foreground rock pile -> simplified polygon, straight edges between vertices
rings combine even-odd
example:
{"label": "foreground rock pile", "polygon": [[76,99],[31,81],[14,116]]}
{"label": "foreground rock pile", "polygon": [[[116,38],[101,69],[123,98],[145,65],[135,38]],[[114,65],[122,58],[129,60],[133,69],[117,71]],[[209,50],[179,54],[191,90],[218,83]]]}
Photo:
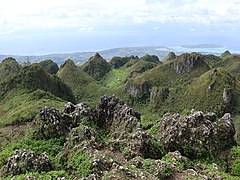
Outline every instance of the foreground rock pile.
{"label": "foreground rock pile", "polygon": [[[196,158],[200,156],[207,155],[211,152],[217,152],[226,150],[232,147],[235,143],[234,137],[235,131],[230,114],[225,114],[222,118],[218,119],[214,113],[205,114],[201,112],[195,112],[188,116],[181,116],[178,114],[165,114],[162,120],[151,128],[156,132],[151,134],[147,131],[142,129],[140,121],[141,115],[129,107],[115,96],[103,96],[94,110],[84,103],[75,104],[67,103],[61,113],[55,108],[45,107],[41,109],[34,120],[34,138],[39,139],[47,139],[55,137],[61,137],[65,139],[65,143],[63,148],[57,157],[64,168],[68,162],[67,170],[73,172],[73,177],[77,179],[84,177],[88,179],[159,179],[170,178],[174,179],[195,178],[206,179],[210,177],[214,179],[222,179],[218,175],[209,173],[205,167],[197,166],[192,166],[189,162],[191,158]],[[52,165],[50,160],[46,154],[35,155],[37,154],[30,150],[17,150],[7,161],[2,170],[5,176],[21,174],[27,172],[35,172],[50,171],[56,168]],[[83,163],[85,168],[89,168],[86,174],[81,174],[85,169],[79,170],[79,164],[75,163],[79,157],[78,163]]]}
{"label": "foreground rock pile", "polygon": [[234,141],[235,130],[231,116],[229,113],[225,114],[222,118],[218,119],[214,113],[203,114],[203,112],[195,112],[188,116],[181,116],[178,114],[166,114],[160,122],[156,125],[158,128],[157,133],[157,137],[163,144],[167,150],[172,151],[178,150],[182,153],[190,157],[203,156],[208,154],[212,152],[222,151],[230,148],[237,143]]}
{"label": "foreground rock pile", "polygon": [[41,153],[43,154],[37,155],[34,151],[28,150],[15,150],[14,154],[10,157],[7,159],[7,163],[1,168],[1,172],[6,176],[8,175],[12,175],[23,174],[27,172],[33,172],[37,171],[40,172],[45,171],[49,171],[53,169],[51,162],[49,158],[46,153]]}

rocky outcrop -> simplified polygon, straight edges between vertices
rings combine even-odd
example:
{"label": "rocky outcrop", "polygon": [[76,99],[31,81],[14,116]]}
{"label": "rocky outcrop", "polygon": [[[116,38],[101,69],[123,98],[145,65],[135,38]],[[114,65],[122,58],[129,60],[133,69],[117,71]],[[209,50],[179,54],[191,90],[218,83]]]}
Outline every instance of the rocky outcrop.
{"label": "rocky outcrop", "polygon": [[33,122],[34,128],[34,136],[35,138],[44,139],[49,139],[55,137],[62,137],[66,136],[69,132],[71,128],[77,127],[80,124],[86,122],[84,123],[89,123],[93,122],[94,117],[93,116],[93,111],[90,107],[83,103],[80,103],[76,105],[70,102],[68,102],[65,106],[63,112],[59,112],[57,109],[53,108],[46,107],[42,108],[36,116]]}
{"label": "rocky outcrop", "polygon": [[202,156],[206,156],[210,151],[219,152],[231,148],[236,143],[234,139],[235,129],[230,114],[225,114],[222,118],[217,120],[214,113],[203,114],[202,112],[196,112],[188,116],[181,116],[178,114],[165,114],[163,118],[157,125],[158,129],[157,133],[157,137],[160,141],[165,147],[169,151],[173,151],[178,150],[185,155],[191,158]]}
{"label": "rocky outcrop", "polygon": [[149,88],[149,84],[148,82],[144,82],[141,84],[135,84],[130,81],[130,83],[129,81],[126,85],[125,91],[128,93],[133,97],[141,97],[139,98],[149,97],[150,93]]}
{"label": "rocky outcrop", "polygon": [[223,100],[225,104],[225,105],[229,106],[231,104],[232,100],[232,98],[233,94],[231,89],[229,88],[224,88],[223,95]]}
{"label": "rocky outcrop", "polygon": [[121,128],[126,129],[130,128],[134,128],[138,126],[140,126],[140,113],[137,112],[127,106],[124,102],[120,100],[114,95],[109,97],[107,96],[102,96],[95,110],[95,111],[94,115],[96,120],[96,124],[100,127],[110,130],[114,128],[115,125],[118,129]]}
{"label": "rocky outcrop", "polygon": [[135,78],[141,74],[157,66],[157,64],[152,62],[147,62],[139,61],[139,62],[132,66],[135,66],[133,71],[131,71],[127,77],[127,80],[134,78]]}
{"label": "rocky outcrop", "polygon": [[168,98],[169,94],[170,93],[169,88],[165,87],[157,88],[159,87],[154,86],[151,91],[150,98],[150,102],[151,104],[155,104],[155,105],[159,103],[159,102],[163,102]]}
{"label": "rocky outcrop", "polygon": [[14,154],[10,157],[7,159],[7,163],[1,168],[1,172],[2,172],[4,176],[12,176],[20,174],[23,174],[27,172],[36,172],[36,171],[40,172],[45,171],[49,171],[53,169],[51,162],[49,158],[46,153],[41,153],[43,154],[37,155],[34,151],[28,150],[15,150]]}
{"label": "rocky outcrop", "polygon": [[55,137],[59,137],[64,136],[64,135],[68,129],[68,127],[69,123],[64,123],[59,111],[55,108],[43,107],[36,116],[33,122],[35,131],[34,134],[35,137],[41,139],[49,139]]}
{"label": "rocky outcrop", "polygon": [[181,74],[189,72],[195,67],[199,64],[200,64],[204,61],[202,55],[198,53],[193,53],[189,54],[188,53],[184,54],[180,55],[182,56],[177,57],[176,61],[173,62],[172,66],[174,70],[175,70],[177,74]]}

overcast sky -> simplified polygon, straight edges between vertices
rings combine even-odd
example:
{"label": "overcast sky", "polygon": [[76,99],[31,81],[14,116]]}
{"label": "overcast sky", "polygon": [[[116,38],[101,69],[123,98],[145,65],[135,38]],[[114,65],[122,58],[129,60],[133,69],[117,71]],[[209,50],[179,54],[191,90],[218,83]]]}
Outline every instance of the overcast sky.
{"label": "overcast sky", "polygon": [[120,0],[38,0],[6,0],[0,2],[0,54],[23,54],[27,55],[66,52],[72,52],[104,49],[108,48],[128,46],[160,45],[173,46],[184,44],[196,44],[203,43],[220,44],[235,49],[240,49],[240,0]]}

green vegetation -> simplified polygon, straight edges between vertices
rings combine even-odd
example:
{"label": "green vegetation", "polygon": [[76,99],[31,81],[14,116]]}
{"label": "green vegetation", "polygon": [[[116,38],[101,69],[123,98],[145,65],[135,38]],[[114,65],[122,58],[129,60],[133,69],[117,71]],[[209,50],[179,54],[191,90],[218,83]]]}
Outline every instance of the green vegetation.
{"label": "green vegetation", "polygon": [[112,70],[105,75],[103,81],[102,79],[102,84],[108,87],[112,87],[117,86],[120,84],[122,84],[125,80],[127,75],[126,72],[120,69],[114,69]]}
{"label": "green vegetation", "polygon": [[47,60],[39,62],[39,65],[46,71],[51,74],[56,74],[59,69],[57,64],[51,60]]}
{"label": "green vegetation", "polygon": [[57,171],[41,172],[42,173],[36,172],[32,172],[28,173],[15,176],[11,177],[12,176],[8,177],[7,177],[4,179],[9,180],[15,179],[18,180],[22,180],[27,178],[28,177],[35,177],[36,179],[47,180],[55,180],[60,177],[65,177],[67,179],[71,179],[69,174],[65,171],[63,170],[59,170],[61,171]]}
{"label": "green vegetation", "polygon": [[97,53],[96,52],[95,56],[91,57],[82,67],[83,71],[84,71],[95,79],[95,80],[100,81],[106,74],[107,73],[111,70],[111,65]]}
{"label": "green vegetation", "polygon": [[69,60],[67,60],[60,68],[59,72],[57,74],[68,86],[72,88],[73,93],[75,96],[78,102],[81,101],[91,104],[91,105],[96,104],[97,99],[106,92],[106,88],[87,74],[80,68],[75,65],[73,61]]}
{"label": "green vegetation", "polygon": [[47,140],[36,140],[28,136],[18,142],[17,142],[4,149],[4,150],[0,152],[0,166],[2,166],[5,162],[5,158],[10,157],[13,153],[15,150],[24,149],[29,149],[34,151],[38,154],[40,154],[46,152],[53,161],[56,161],[56,155],[60,152],[62,148],[64,143],[64,139],[62,138],[58,139],[56,138]]}
{"label": "green vegetation", "polygon": [[1,101],[0,102],[0,127],[2,127],[8,125],[18,124],[22,122],[31,121],[32,121],[37,113],[41,108],[45,106],[54,107],[58,107],[58,108],[62,107],[65,103],[65,101],[49,93],[39,89],[35,91],[31,92],[27,90],[17,88],[7,93],[7,96]]}
{"label": "green vegetation", "polygon": [[94,167],[93,166],[90,158],[85,153],[81,151],[77,151],[70,159],[69,157],[67,168],[72,170],[73,171],[74,171],[75,176],[77,176],[81,178],[84,177],[86,177],[95,171]]}
{"label": "green vegetation", "polygon": [[[58,69],[57,64],[50,60],[43,61],[38,64],[23,66],[19,65],[13,58],[7,58],[0,65],[0,167],[6,163],[6,159],[12,155],[15,149],[27,149],[32,150],[39,154],[46,152],[53,163],[55,170],[48,172],[30,172],[12,177],[6,177],[6,179],[24,179],[28,176],[33,176],[39,179],[55,179],[59,177],[72,178],[82,178],[102,170],[103,179],[121,176],[128,178],[128,174],[145,172],[147,177],[151,178],[153,174],[159,173],[158,178],[175,178],[177,168],[179,172],[185,172],[188,168],[207,176],[211,173],[220,176],[225,179],[240,179],[240,122],[239,118],[240,96],[240,70],[240,56],[225,52],[222,56],[208,55],[202,55],[198,53],[186,54],[177,56],[172,52],[164,59],[164,63],[160,62],[157,56],[147,54],[140,58],[136,56],[122,57],[114,57],[109,63],[98,54],[92,57],[82,66],[76,66],[72,60],[68,60]],[[223,152],[219,157],[211,151],[208,157],[204,151],[205,156],[197,156],[194,160],[176,159],[167,153],[165,148],[159,141],[157,137],[159,131],[158,122],[162,120],[162,115],[169,112],[189,115],[192,109],[207,112],[215,112],[219,118],[226,112],[230,112],[233,116],[236,132],[236,138],[238,146],[234,147],[228,152]],[[33,137],[31,122],[41,108],[46,106],[61,109],[68,100],[74,103],[84,102],[93,107],[97,104],[100,96],[116,94],[119,98],[141,113],[141,123],[138,127],[154,139],[145,142],[145,135],[141,135],[131,123],[135,123],[133,118],[123,125],[121,121],[117,122],[107,131],[98,127],[95,119],[90,122],[81,115],[80,124],[70,133],[68,128],[62,138],[51,138],[47,140],[40,140]],[[191,146],[183,147],[185,155],[191,155]],[[230,100],[227,104],[223,97],[224,91],[228,91]],[[119,166],[118,172],[112,171],[112,161]],[[86,128],[90,128],[91,137],[85,138]],[[169,94],[161,99],[164,88],[168,90]],[[100,162],[96,160],[95,154],[105,157]],[[212,167],[213,163],[220,165],[222,171]],[[132,110],[128,110],[128,115],[132,115]],[[136,145],[130,141],[137,139]],[[151,98],[154,91],[156,98]],[[116,115],[120,117],[124,115],[120,114]],[[199,170],[199,166],[204,167]],[[132,146],[128,147],[130,142]],[[138,150],[141,154],[137,154]]]}

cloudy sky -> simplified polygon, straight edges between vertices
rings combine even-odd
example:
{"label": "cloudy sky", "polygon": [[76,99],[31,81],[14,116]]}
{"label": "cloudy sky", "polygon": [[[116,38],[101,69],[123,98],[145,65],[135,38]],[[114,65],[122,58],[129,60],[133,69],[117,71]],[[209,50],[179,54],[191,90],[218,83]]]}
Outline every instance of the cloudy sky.
{"label": "cloudy sky", "polygon": [[156,45],[175,46],[185,44],[197,44],[206,43],[223,45],[232,49],[240,49],[240,0],[139,0],[47,0],[6,0],[1,2],[0,9],[0,54],[18,54],[22,55],[43,54],[65,52],[74,52],[105,49],[107,48],[133,46]]}

